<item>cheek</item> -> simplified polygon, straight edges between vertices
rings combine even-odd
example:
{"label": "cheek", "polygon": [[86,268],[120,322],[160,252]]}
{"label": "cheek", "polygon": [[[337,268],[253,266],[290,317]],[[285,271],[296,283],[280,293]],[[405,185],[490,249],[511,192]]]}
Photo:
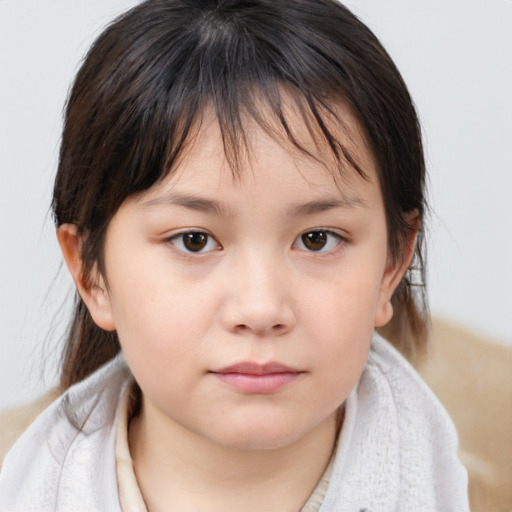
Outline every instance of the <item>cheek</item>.
{"label": "cheek", "polygon": [[304,295],[303,310],[308,336],[314,340],[315,359],[324,369],[325,377],[331,386],[351,387],[358,378],[363,369],[370,345],[374,329],[374,322],[380,291],[380,274],[379,267],[366,266],[362,269],[353,266],[338,273],[335,279],[312,292]]}
{"label": "cheek", "polygon": [[215,308],[213,295],[197,283],[192,283],[175,272],[167,265],[154,261],[145,265],[133,265],[133,259],[131,265],[119,263],[109,277],[109,282],[111,286],[110,301],[117,332],[123,349],[127,355],[132,354],[135,358],[141,357],[145,360],[154,360],[156,365],[163,360],[183,359],[192,350],[200,350],[200,341],[214,313]]}
{"label": "cheek", "polygon": [[208,313],[195,301],[182,298],[167,287],[156,288],[147,282],[147,289],[141,286],[126,288],[124,294],[120,295],[120,300],[113,300],[114,315],[121,347],[133,375],[143,390],[156,397],[163,396],[169,399],[167,389],[191,385],[195,378],[204,370],[201,366],[204,334],[204,319]]}
{"label": "cheek", "polygon": [[326,307],[315,316],[321,321],[312,323],[310,333],[315,336],[315,344],[314,348],[318,365],[324,368],[327,379],[336,385],[351,386],[358,378],[363,369],[370,345],[374,329],[372,312],[366,311],[362,305],[351,302],[343,302],[338,308],[328,311]]}
{"label": "cheek", "polygon": [[380,294],[382,273],[379,265],[352,265],[348,263],[319,285],[317,281],[304,288],[301,292],[303,299],[303,308],[311,322],[315,323],[319,332],[336,330],[341,334],[351,333],[356,336],[361,331],[367,333],[373,331],[373,323]]}

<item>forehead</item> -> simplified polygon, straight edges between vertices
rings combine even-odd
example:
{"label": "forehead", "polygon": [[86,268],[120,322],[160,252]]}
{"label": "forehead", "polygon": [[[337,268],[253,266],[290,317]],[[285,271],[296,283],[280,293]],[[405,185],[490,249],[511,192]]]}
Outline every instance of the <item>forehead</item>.
{"label": "forehead", "polygon": [[335,147],[329,142],[317,119],[299,108],[296,103],[285,97],[283,112],[286,125],[268,107],[262,106],[260,119],[255,120],[253,116],[244,116],[236,141],[227,140],[225,132],[212,108],[207,109],[195,125],[186,147],[169,174],[155,187],[174,188],[187,182],[190,186],[220,191],[228,184],[240,190],[254,185],[255,181],[264,179],[269,186],[273,186],[297,188],[299,183],[312,191],[325,192],[335,189],[347,199],[356,198],[356,191],[377,185],[376,164],[358,120],[348,107],[342,103],[322,118],[325,128],[335,141]]}

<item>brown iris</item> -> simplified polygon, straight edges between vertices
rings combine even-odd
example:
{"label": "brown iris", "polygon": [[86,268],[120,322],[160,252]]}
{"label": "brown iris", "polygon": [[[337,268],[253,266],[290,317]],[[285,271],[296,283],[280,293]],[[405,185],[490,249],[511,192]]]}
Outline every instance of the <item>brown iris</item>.
{"label": "brown iris", "polygon": [[301,235],[302,241],[306,248],[312,251],[318,251],[324,248],[327,242],[327,233],[322,231],[311,231],[313,232],[308,232]]}
{"label": "brown iris", "polygon": [[189,251],[194,252],[198,252],[202,250],[207,245],[208,241],[208,237],[205,233],[199,232],[191,232],[183,234],[183,244]]}

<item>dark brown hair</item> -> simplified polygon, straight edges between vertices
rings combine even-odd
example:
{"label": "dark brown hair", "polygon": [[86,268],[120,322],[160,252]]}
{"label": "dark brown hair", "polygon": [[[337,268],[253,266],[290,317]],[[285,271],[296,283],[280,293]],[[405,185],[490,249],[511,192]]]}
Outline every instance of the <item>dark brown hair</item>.
{"label": "dark brown hair", "polygon": [[[345,104],[355,113],[364,131],[378,169],[386,213],[390,256],[399,260],[410,229],[404,214],[415,211],[422,220],[425,213],[425,168],[419,124],[412,101],[397,68],[372,32],[336,0],[147,0],[120,17],[103,32],[91,48],[76,78],[67,103],[58,172],[54,186],[53,208],[56,224],[74,223],[82,240],[83,271],[86,278],[94,267],[104,272],[102,253],[106,230],[112,217],[125,199],[146,190],[173,171],[206,108],[212,108],[220,125],[226,156],[234,172],[251,137],[244,128],[244,119],[251,118],[275,137],[282,135],[299,150],[307,153],[296,137],[284,109],[283,90],[294,101],[311,133],[318,134],[344,173],[350,166],[365,179],[365,175],[342,143],[343,121],[335,110],[336,104]],[[107,333],[96,326],[78,294],[63,356],[61,382],[64,389],[85,377],[121,350],[116,333]],[[411,268],[393,296],[395,314],[388,330],[393,342],[410,357],[425,344],[428,318],[424,290],[423,226],[418,235],[414,264],[416,283],[412,283]]]}

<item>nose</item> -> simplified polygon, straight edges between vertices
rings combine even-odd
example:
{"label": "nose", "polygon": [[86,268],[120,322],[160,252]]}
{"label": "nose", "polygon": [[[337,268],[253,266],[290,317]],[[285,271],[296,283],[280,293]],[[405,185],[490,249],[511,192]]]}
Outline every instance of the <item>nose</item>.
{"label": "nose", "polygon": [[231,267],[233,271],[229,276],[230,281],[228,286],[229,292],[223,309],[222,316],[224,326],[228,331],[240,334],[262,336],[280,336],[291,331],[296,324],[296,320],[290,283],[290,277],[284,265],[280,265],[276,258],[257,256],[246,256],[240,258],[239,263]]}

